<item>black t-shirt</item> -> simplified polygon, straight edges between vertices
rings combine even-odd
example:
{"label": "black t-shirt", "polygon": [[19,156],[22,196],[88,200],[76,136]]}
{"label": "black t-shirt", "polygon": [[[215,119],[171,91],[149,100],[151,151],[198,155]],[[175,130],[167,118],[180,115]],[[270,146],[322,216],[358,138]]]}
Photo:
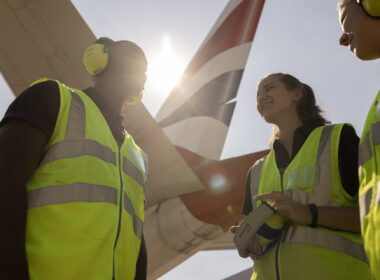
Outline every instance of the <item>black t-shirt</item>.
{"label": "black t-shirt", "polygon": [[[344,125],[341,133],[338,154],[338,160],[340,176],[343,188],[351,197],[355,197],[357,195],[359,187],[358,168],[358,154],[359,138],[356,134],[354,128],[348,125]],[[302,126],[295,130],[294,134],[292,154],[290,157],[286,149],[278,140],[274,141],[273,146],[275,153],[276,166],[280,169],[286,168],[290,164],[291,160],[295,157],[310,134],[313,131],[314,127]],[[251,168],[247,176],[243,206],[242,213],[247,216],[252,210],[250,184]]]}
{"label": "black t-shirt", "polygon": [[60,105],[59,89],[57,83],[53,81],[45,81],[28,88],[23,92],[10,104],[0,124],[1,126],[10,119],[16,119],[25,121],[44,132],[48,139],[49,139],[54,129]]}
{"label": "black t-shirt", "polygon": [[[11,119],[16,119],[26,121],[42,131],[49,140],[54,130],[60,107],[60,96],[58,84],[54,81],[49,80],[49,81],[42,82],[30,87],[20,94],[11,104],[5,114],[0,124],[0,127],[6,122]],[[118,112],[115,112],[102,101],[102,96],[92,88],[88,88],[83,91],[94,101],[94,103],[99,107],[111,130],[115,139],[118,143],[122,143],[124,138],[124,130],[122,126],[122,118]]]}

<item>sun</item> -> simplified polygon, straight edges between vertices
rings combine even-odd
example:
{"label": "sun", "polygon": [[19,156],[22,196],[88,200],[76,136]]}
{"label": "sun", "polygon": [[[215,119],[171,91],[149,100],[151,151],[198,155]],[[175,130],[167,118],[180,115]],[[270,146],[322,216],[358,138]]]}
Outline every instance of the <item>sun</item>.
{"label": "sun", "polygon": [[161,50],[156,53],[149,61],[147,74],[149,86],[154,89],[161,92],[164,95],[168,95],[178,82],[184,70],[185,66],[184,60],[178,53],[174,51],[172,45],[170,35],[167,34],[162,37],[162,41]]}

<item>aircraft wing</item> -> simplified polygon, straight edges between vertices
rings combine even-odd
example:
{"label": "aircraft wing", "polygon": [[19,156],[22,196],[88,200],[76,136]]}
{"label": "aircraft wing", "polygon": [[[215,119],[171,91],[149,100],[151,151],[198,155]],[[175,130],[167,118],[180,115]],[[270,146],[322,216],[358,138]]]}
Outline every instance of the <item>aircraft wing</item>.
{"label": "aircraft wing", "polygon": [[95,40],[95,36],[70,1],[51,0],[37,1],[38,0],[24,1],[2,0],[0,4],[0,32],[1,36],[0,45],[0,62],[1,72],[10,87],[15,94],[19,94],[34,81],[42,77],[58,79],[76,88],[85,88],[91,84],[91,80],[81,64],[83,49]]}

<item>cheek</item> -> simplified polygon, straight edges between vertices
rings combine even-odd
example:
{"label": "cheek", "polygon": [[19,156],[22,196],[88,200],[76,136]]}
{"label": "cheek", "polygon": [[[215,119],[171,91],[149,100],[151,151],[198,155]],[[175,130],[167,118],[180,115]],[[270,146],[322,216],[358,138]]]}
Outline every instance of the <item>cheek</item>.
{"label": "cheek", "polygon": [[257,102],[256,107],[256,108],[259,114],[262,115],[262,111],[259,104]]}
{"label": "cheek", "polygon": [[374,37],[365,30],[361,28],[355,35],[354,37],[353,44],[355,47],[355,53],[360,59],[365,60],[369,60],[377,57],[373,55],[378,52],[379,48],[376,42]]}
{"label": "cheek", "polygon": [[116,83],[121,84],[119,85],[125,87],[130,88],[141,88],[144,86],[145,82],[145,77],[127,76],[120,76],[118,77],[114,77],[113,81]]}

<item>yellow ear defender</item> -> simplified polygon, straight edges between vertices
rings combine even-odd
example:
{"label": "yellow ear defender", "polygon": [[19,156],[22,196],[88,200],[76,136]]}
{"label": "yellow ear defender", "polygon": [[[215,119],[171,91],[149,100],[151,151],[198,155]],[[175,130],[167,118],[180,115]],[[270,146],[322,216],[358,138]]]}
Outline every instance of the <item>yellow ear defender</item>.
{"label": "yellow ear defender", "polygon": [[100,38],[92,44],[86,48],[83,54],[83,63],[85,67],[89,74],[94,76],[102,72],[107,66],[109,58],[107,44],[114,42],[108,38]]}
{"label": "yellow ear defender", "polygon": [[380,0],[357,0],[358,3],[361,4],[364,9],[367,13],[369,15],[373,17],[380,17]]}

